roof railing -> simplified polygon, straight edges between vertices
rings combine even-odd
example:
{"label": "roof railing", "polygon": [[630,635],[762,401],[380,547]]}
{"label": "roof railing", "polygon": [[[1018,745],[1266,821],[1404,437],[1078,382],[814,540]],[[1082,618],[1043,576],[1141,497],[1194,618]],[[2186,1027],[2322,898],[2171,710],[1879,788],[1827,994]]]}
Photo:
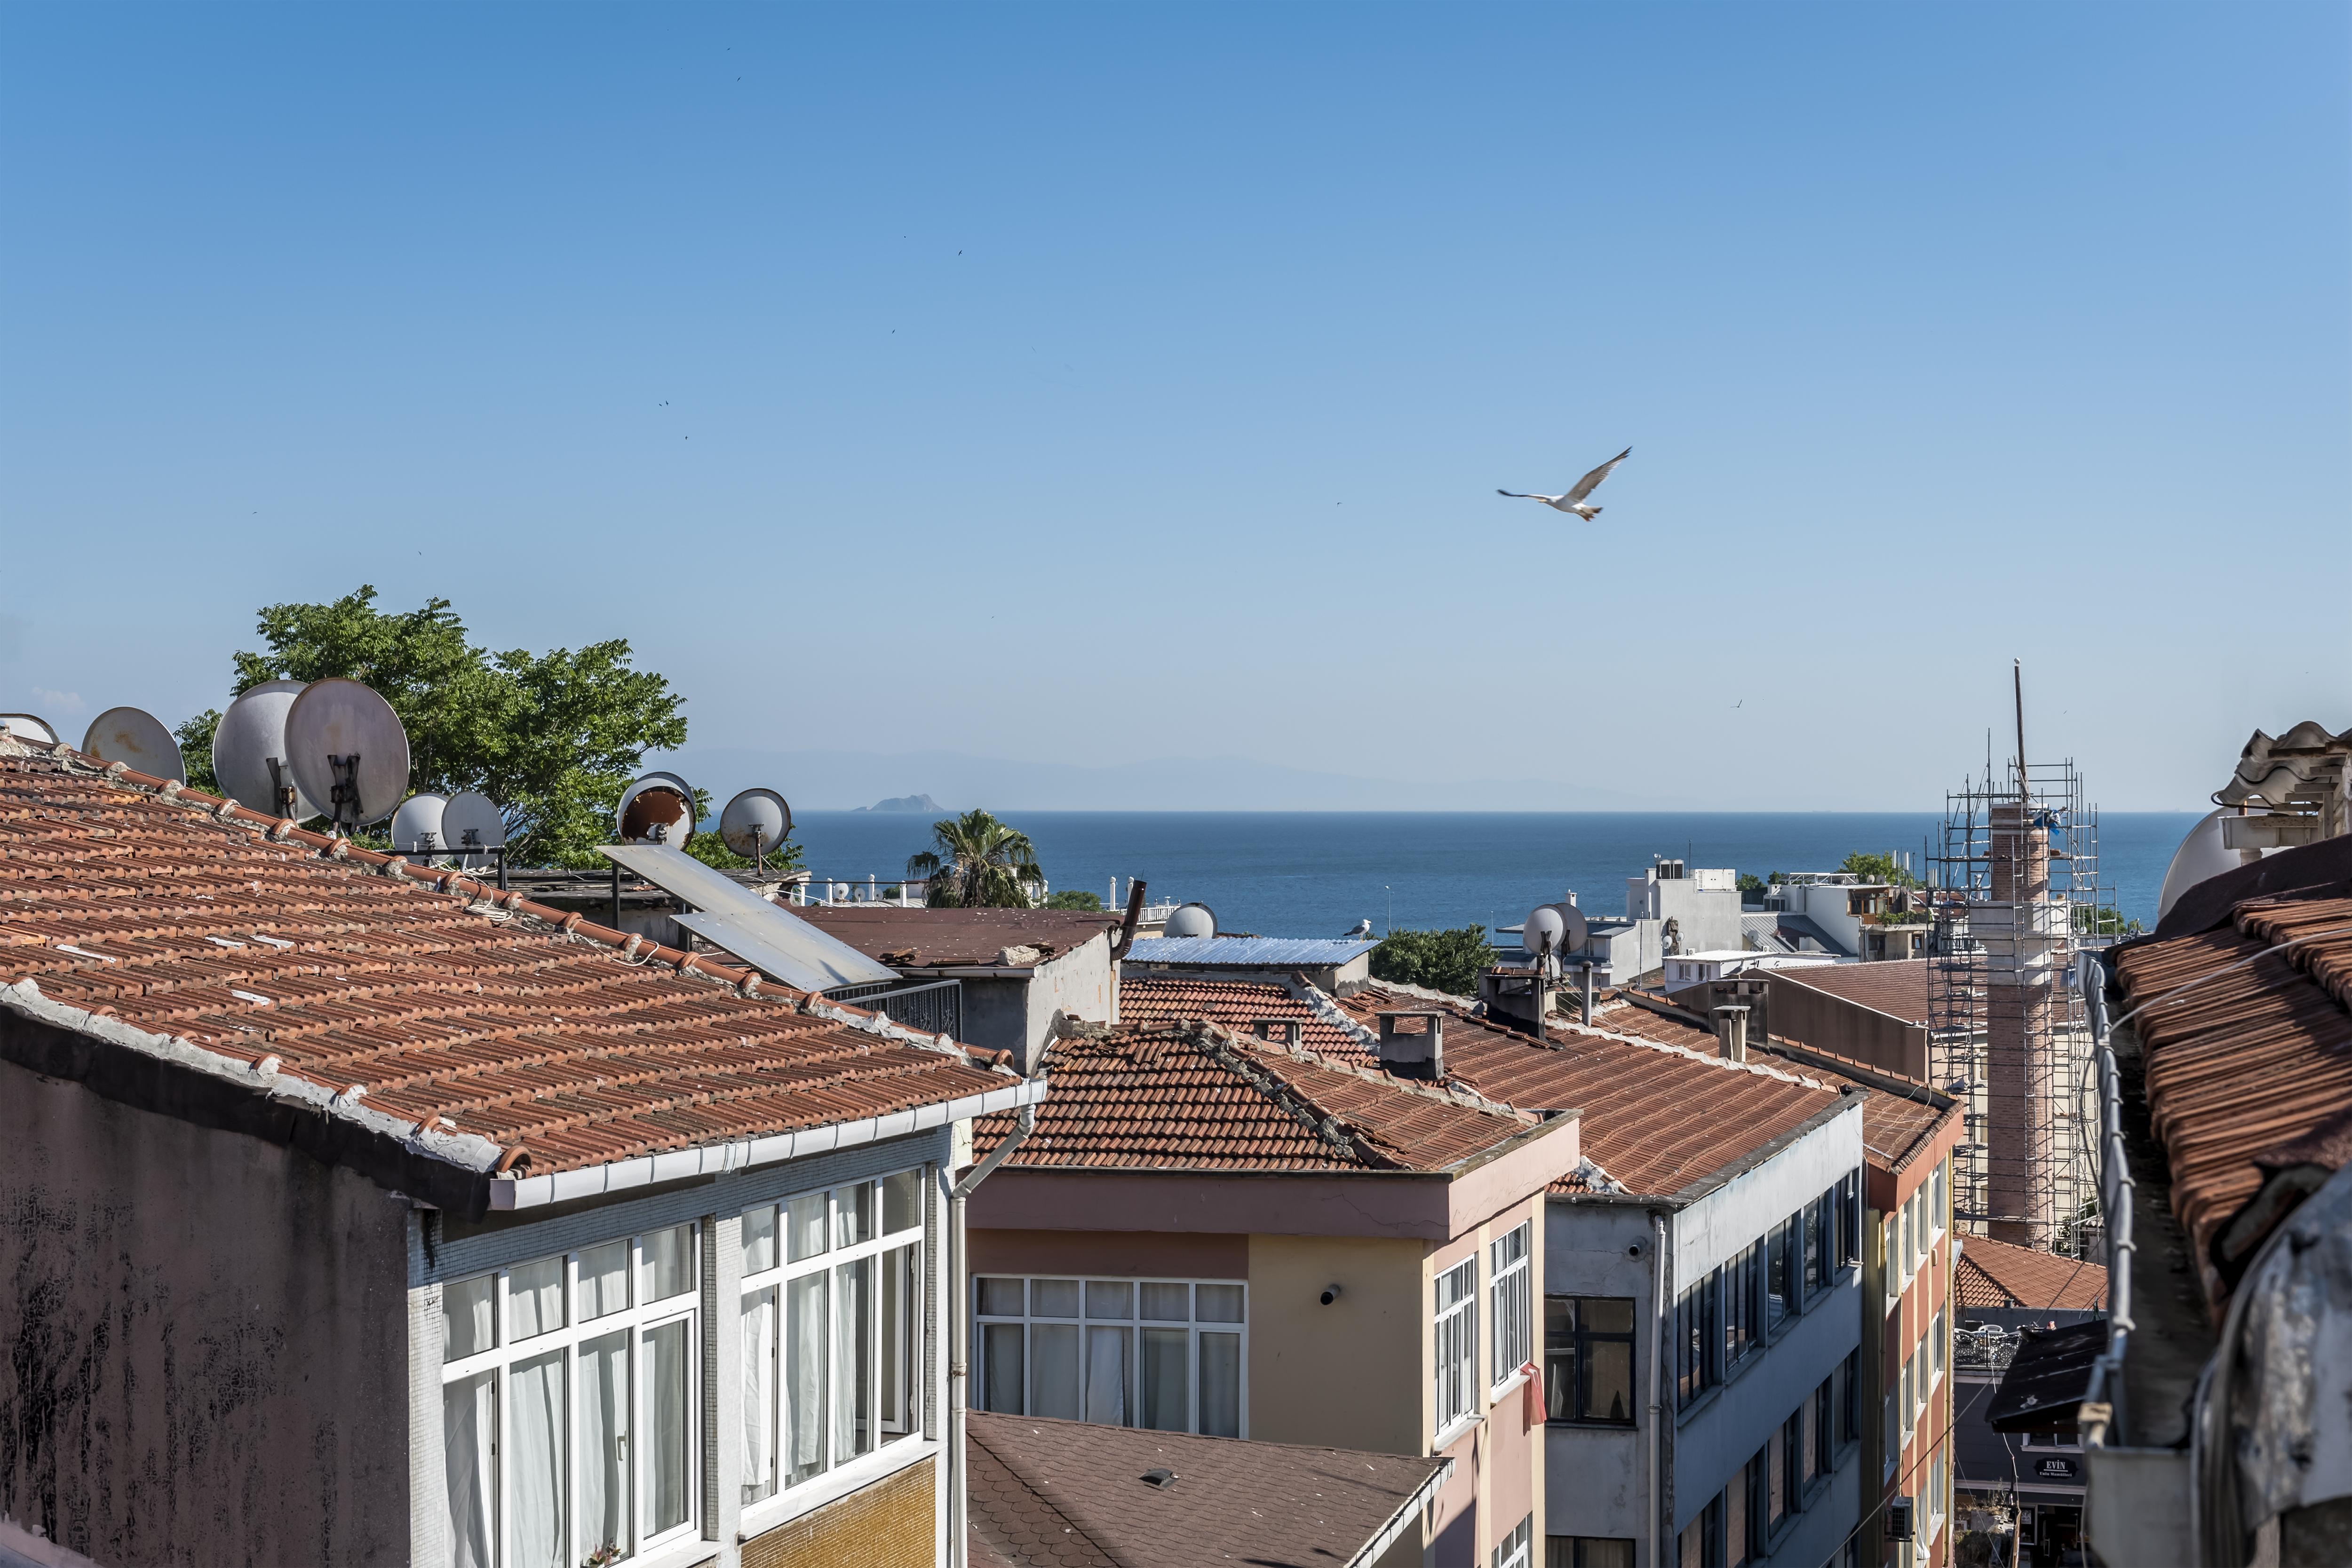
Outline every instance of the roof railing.
{"label": "roof railing", "polygon": [[2110,1437],[2126,1438],[2129,1428],[2124,1403],[2124,1362],[2134,1326],[2132,1288],[2136,1185],[2130,1174],[2121,1123],[2121,1090],[2105,999],[2105,967],[2097,953],[2078,951],[2075,956],[2077,987],[2088,1002],[2099,1105],[2099,1185],[2102,1218],[2105,1222],[2110,1330],[2106,1350],[2094,1364],[2083,1406],[2082,1442],[2086,1448],[2109,1447]]}

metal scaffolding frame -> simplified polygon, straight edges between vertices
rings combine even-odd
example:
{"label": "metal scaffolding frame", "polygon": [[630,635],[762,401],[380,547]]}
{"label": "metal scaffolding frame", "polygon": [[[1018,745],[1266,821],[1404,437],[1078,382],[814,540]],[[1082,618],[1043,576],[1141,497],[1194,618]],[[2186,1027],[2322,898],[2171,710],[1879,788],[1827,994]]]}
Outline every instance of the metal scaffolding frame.
{"label": "metal scaffolding frame", "polygon": [[1988,745],[1986,773],[1948,792],[1939,838],[1928,858],[1935,925],[1929,954],[1929,1068],[1932,1082],[1965,1101],[1966,1132],[1953,1160],[1955,1220],[1967,1231],[2069,1255],[2094,1255],[2099,1247],[2091,1036],[2086,1004],[2074,981],[2076,951],[2107,945],[2115,897],[2098,880],[2098,821],[2073,761],[1994,768]]}

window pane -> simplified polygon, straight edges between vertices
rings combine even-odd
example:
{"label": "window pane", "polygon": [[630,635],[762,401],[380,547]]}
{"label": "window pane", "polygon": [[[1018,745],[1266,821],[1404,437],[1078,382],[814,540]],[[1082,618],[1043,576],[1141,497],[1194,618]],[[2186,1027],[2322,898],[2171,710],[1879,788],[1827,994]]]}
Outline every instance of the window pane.
{"label": "window pane", "polygon": [[877,1260],[870,1258],[835,1267],[835,1310],[834,1457],[836,1463],[869,1451],[877,1445],[873,1423],[875,1299],[873,1280]]}
{"label": "window pane", "polygon": [[1191,1286],[1180,1283],[1146,1282],[1141,1285],[1141,1316],[1146,1319],[1174,1322],[1189,1322]]}
{"label": "window pane", "polygon": [[826,1194],[820,1192],[792,1198],[784,1207],[788,1260],[795,1261],[822,1254],[828,1250]]}
{"label": "window pane", "polygon": [[579,1270],[581,1320],[585,1322],[626,1308],[629,1243],[624,1239],[587,1249],[580,1255]]}
{"label": "window pane", "polygon": [[916,1245],[908,1245],[885,1253],[881,1266],[881,1354],[880,1377],[881,1430],[884,1442],[916,1432],[919,1425],[921,1285]]}
{"label": "window pane", "polygon": [[1024,1381],[1023,1329],[1019,1323],[984,1325],[982,1331],[982,1346],[985,1359],[981,1406],[990,1411],[1015,1415],[1024,1414],[1023,1395]]}
{"label": "window pane", "polygon": [[515,1365],[509,1376],[510,1420],[509,1504],[516,1560],[524,1564],[559,1563],[563,1559],[563,1447],[565,1432],[563,1352],[556,1351]]}
{"label": "window pane", "polygon": [[921,1224],[922,1175],[920,1171],[908,1171],[885,1178],[882,1184],[883,1229],[886,1234],[913,1228]]}
{"label": "window pane", "polygon": [[1033,1282],[1033,1316],[1075,1319],[1080,1315],[1079,1281],[1069,1280],[1037,1280]]}
{"label": "window pane", "polygon": [[827,1388],[827,1309],[829,1272],[822,1270],[788,1282],[784,1393],[788,1408],[790,1483],[795,1484],[821,1473],[825,1468],[824,1437]]}
{"label": "window pane", "polygon": [[454,1360],[490,1348],[494,1343],[494,1275],[484,1275],[473,1279],[450,1282],[444,1288],[444,1359]]}
{"label": "window pane", "polygon": [[1086,1283],[1086,1316],[1091,1319],[1118,1320],[1130,1318],[1133,1314],[1134,1288],[1131,1282],[1090,1281]]}
{"label": "window pane", "polygon": [[660,1301],[690,1291],[697,1285],[693,1252],[693,1225],[689,1223],[656,1232],[644,1238],[643,1246],[649,1277],[647,1301]]}
{"label": "window pane", "polygon": [[774,1369],[777,1321],[777,1291],[772,1286],[744,1300],[741,1322],[742,1342],[742,1501],[750,1502],[770,1495],[775,1490],[773,1429],[775,1385]]}
{"label": "window pane", "polygon": [[1034,1324],[1030,1331],[1030,1346],[1034,1362],[1028,1414],[1073,1420],[1082,1418],[1079,1359],[1080,1330],[1074,1324]]}
{"label": "window pane", "polygon": [[629,1489],[626,1456],[629,1402],[626,1330],[584,1343],[581,1350],[580,1511],[584,1554],[606,1544],[618,1546],[628,1539]]}
{"label": "window pane", "polygon": [[1196,1290],[1197,1318],[1202,1322],[1244,1322],[1244,1287],[1238,1284],[1200,1284]]}
{"label": "window pane", "polygon": [[1586,1374],[1588,1385],[1584,1409],[1585,1418],[1621,1422],[1632,1420],[1633,1407],[1632,1345],[1628,1341],[1591,1340],[1586,1343]]}
{"label": "window pane", "polygon": [[496,1490],[491,1437],[495,1430],[495,1390],[493,1375],[485,1374],[444,1386],[445,1481],[449,1509],[452,1568],[491,1568],[492,1504]]}
{"label": "window pane", "polygon": [[510,1339],[520,1342],[563,1326],[562,1296],[563,1260],[559,1257],[516,1267],[509,1272]]}
{"label": "window pane", "polygon": [[978,1312],[984,1316],[1016,1317],[1023,1315],[1023,1280],[983,1277],[978,1281]]}
{"label": "window pane", "polygon": [[761,1206],[743,1215],[741,1220],[742,1270],[748,1275],[776,1267],[778,1260],[777,1230],[779,1216],[777,1207]]}
{"label": "window pane", "polygon": [[1240,1437],[1241,1336],[1236,1333],[1205,1331],[1200,1336],[1200,1430],[1203,1435]]}
{"label": "window pane", "polygon": [[1633,1304],[1632,1299],[1580,1298],[1579,1309],[1582,1319],[1582,1325],[1588,1332],[1609,1333],[1632,1333],[1633,1329]]}
{"label": "window pane", "polygon": [[1149,1428],[1170,1431],[1189,1431],[1191,1425],[1189,1403],[1191,1330],[1187,1329],[1147,1329],[1142,1331],[1140,1425]]}
{"label": "window pane", "polygon": [[647,1534],[657,1534],[684,1523],[688,1518],[688,1322],[682,1319],[647,1332],[644,1336],[648,1380],[647,1416],[649,1452],[646,1458]]}
{"label": "window pane", "polygon": [[865,1182],[836,1190],[836,1245],[846,1247],[869,1239],[874,1236],[875,1203],[874,1183]]}
{"label": "window pane", "polygon": [[1087,1330],[1087,1371],[1085,1420],[1105,1424],[1128,1425],[1129,1420],[1129,1391],[1132,1367],[1132,1333],[1129,1329],[1089,1326]]}

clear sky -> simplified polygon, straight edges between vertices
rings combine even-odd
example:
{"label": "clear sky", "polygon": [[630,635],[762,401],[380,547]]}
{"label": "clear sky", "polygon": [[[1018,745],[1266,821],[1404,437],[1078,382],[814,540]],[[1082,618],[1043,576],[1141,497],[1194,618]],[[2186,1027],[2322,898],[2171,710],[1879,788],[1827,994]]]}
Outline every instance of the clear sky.
{"label": "clear sky", "polygon": [[[1459,6],[0,7],[0,707],[47,711],[67,731],[118,701],[176,720],[219,701],[257,604],[376,584],[394,607],[445,594],[493,646],[573,644],[620,633],[685,690],[698,746],[954,752],[1099,764],[1221,756],[1402,779],[1544,778],[1743,808],[1931,809],[2008,720],[2010,658],[2026,659],[2032,749],[2073,752],[2110,809],[2192,806],[2218,784],[2249,730],[2352,715],[2352,9],[2272,5]],[[1556,488],[1630,442],[1591,526],[1493,491]]]}

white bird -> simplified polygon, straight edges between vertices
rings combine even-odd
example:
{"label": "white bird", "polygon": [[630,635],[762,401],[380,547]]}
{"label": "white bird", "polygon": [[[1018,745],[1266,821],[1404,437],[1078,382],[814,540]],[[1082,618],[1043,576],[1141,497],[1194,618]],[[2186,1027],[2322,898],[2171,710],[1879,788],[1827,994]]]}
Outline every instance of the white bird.
{"label": "white bird", "polygon": [[1496,494],[1514,498],[1532,498],[1560,511],[1577,515],[1588,521],[1597,517],[1603,508],[1583,504],[1585,498],[1621,463],[1630,455],[1630,444],[1624,451],[1587,473],[1565,495],[1552,496],[1509,492],[1497,489]]}
{"label": "white bird", "polygon": [[1347,933],[1343,934],[1343,939],[1350,939],[1365,937],[1371,934],[1372,926],[1369,917],[1361,920]]}

